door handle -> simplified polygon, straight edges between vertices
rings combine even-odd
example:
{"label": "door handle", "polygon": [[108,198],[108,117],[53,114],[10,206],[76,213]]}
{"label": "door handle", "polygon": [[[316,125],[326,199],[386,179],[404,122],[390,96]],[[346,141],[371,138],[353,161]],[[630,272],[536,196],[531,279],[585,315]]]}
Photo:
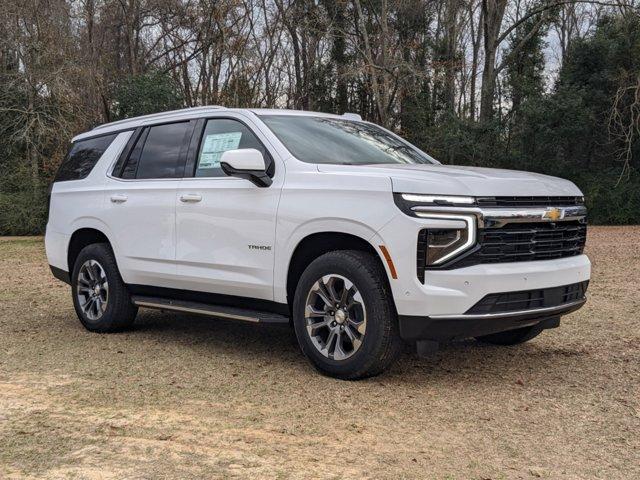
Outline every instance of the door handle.
{"label": "door handle", "polygon": [[180,201],[184,203],[196,203],[201,201],[202,200],[202,196],[198,194],[184,194],[180,196]]}
{"label": "door handle", "polygon": [[110,197],[112,203],[122,203],[126,202],[128,198],[127,195],[121,194],[115,194]]}

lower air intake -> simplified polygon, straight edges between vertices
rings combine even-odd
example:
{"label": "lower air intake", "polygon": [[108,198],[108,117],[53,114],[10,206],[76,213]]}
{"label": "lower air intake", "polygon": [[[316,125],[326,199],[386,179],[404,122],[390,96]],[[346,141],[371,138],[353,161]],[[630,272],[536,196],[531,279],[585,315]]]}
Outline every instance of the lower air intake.
{"label": "lower air intake", "polygon": [[584,282],[561,286],[541,289],[509,292],[490,294],[486,296],[467,311],[466,314],[482,314],[505,313],[517,311],[521,311],[560,306],[584,299],[589,281],[582,281]]}

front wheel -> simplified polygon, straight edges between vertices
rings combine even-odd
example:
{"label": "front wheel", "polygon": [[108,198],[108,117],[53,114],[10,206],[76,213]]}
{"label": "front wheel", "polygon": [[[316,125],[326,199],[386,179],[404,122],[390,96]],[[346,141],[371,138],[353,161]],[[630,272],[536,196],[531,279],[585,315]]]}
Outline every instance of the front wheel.
{"label": "front wheel", "polygon": [[385,271],[376,257],[368,253],[357,251],[335,251],[323,255],[312,262],[302,274],[295,293],[293,309],[293,322],[297,338],[302,351],[320,372],[337,378],[354,380],[377,375],[385,369],[398,357],[402,347],[395,310],[392,302]]}

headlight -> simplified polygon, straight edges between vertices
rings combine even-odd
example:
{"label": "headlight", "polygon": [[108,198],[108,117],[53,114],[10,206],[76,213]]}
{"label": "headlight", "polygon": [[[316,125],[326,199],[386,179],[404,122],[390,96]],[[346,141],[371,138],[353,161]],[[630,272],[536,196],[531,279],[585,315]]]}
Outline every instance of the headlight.
{"label": "headlight", "polygon": [[426,266],[431,266],[439,264],[456,254],[468,241],[469,233],[467,229],[428,229],[426,236]]}
{"label": "headlight", "polygon": [[417,258],[417,270],[418,276],[423,282],[425,269],[442,267],[450,260],[471,249],[476,243],[476,229],[477,201],[475,197],[469,196],[426,194],[394,193],[394,202],[405,214],[425,220],[424,229],[419,232]]}
{"label": "headlight", "polygon": [[441,226],[426,228],[420,232],[421,240],[424,250],[424,267],[437,266],[458,255],[472,247],[475,243],[476,239],[476,234],[475,217],[472,215],[463,215],[453,214],[425,213],[424,218],[431,219],[439,223],[449,220],[459,224],[463,223],[465,227],[445,227]]}
{"label": "headlight", "polygon": [[[474,215],[452,214],[424,212],[424,219],[433,221],[433,226],[428,226],[419,232],[417,249],[417,271],[418,277],[423,283],[425,275],[425,270],[431,268],[437,268],[472,248],[476,243],[476,220]],[[444,225],[454,223],[451,227]]]}

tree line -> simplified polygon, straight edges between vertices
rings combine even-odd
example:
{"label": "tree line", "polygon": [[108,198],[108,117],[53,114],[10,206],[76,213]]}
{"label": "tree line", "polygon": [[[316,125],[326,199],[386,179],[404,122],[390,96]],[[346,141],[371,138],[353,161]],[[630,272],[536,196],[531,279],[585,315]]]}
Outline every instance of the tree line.
{"label": "tree line", "polygon": [[0,0],[0,235],[42,233],[46,219],[47,188],[73,135],[106,121],[186,106],[209,105],[290,108],[340,113],[353,112],[396,131],[444,163],[523,169],[558,175],[575,181],[587,195],[591,221],[598,223],[638,223],[640,216],[640,6],[633,0],[91,0]]}

